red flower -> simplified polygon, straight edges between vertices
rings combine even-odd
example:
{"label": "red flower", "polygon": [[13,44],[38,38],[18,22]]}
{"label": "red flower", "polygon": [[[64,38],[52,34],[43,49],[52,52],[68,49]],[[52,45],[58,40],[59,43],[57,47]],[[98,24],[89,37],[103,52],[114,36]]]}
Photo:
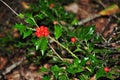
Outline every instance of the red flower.
{"label": "red flower", "polygon": [[72,37],[71,40],[72,43],[75,43],[76,42],[76,38],[74,37]]}
{"label": "red flower", "polygon": [[42,26],[41,26],[37,28],[36,29],[35,35],[39,38],[40,37],[44,37],[42,36],[46,37],[50,34],[49,33],[48,27]]}

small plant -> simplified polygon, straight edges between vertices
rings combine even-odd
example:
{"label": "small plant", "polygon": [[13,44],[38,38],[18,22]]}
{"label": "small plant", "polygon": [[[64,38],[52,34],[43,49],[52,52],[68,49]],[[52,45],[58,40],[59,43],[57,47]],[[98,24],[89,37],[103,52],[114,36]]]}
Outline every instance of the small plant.
{"label": "small plant", "polygon": [[[114,79],[113,75],[118,76],[120,75],[120,74],[116,74],[114,70],[108,68],[110,65],[108,61],[113,58],[108,57],[112,53],[111,49],[97,47],[96,44],[100,44],[104,43],[104,42],[103,38],[99,35],[95,33],[95,26],[89,26],[85,27],[77,25],[78,21],[73,14],[71,14],[65,11],[63,7],[61,6],[59,1],[57,2],[50,0],[40,0],[38,4],[31,4],[31,11],[29,12],[21,13],[16,16],[18,16],[23,19],[28,24],[26,25],[22,24],[24,23],[17,23],[14,27],[18,29],[20,34],[22,38],[22,40],[20,39],[16,45],[20,47],[27,47],[26,51],[28,52],[27,57],[28,60],[38,65],[42,63],[39,62],[46,60],[44,61],[53,65],[48,69],[44,67],[41,68],[39,72],[48,72],[48,75],[44,74],[43,76],[43,80],[71,80],[75,78],[82,80],[88,80],[93,76],[95,76],[95,79],[99,79],[101,77],[107,77],[111,79]],[[33,56],[29,53],[31,50],[36,52],[36,56]],[[103,67],[107,65],[109,66],[107,67]]]}

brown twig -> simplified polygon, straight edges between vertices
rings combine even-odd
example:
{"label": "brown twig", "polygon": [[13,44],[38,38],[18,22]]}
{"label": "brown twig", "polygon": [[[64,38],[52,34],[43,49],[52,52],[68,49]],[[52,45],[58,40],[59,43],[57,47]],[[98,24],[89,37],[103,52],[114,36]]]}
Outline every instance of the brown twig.
{"label": "brown twig", "polygon": [[48,44],[51,49],[54,53],[60,60],[64,62],[64,60],[62,58],[54,49],[50,44]]}
{"label": "brown twig", "polygon": [[23,57],[19,62],[17,62],[10,66],[5,69],[6,70],[2,72],[0,76],[0,78],[1,80],[3,75],[4,76],[9,73],[18,66],[27,58]]}
{"label": "brown twig", "polygon": [[78,22],[78,25],[82,25],[92,20],[101,16],[102,15],[96,14],[94,15],[93,15],[82,20]]}

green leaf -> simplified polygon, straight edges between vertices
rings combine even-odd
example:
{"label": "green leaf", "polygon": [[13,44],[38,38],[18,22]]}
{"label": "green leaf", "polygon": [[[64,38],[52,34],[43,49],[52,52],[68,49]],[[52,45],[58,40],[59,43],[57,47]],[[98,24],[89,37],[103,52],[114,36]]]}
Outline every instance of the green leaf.
{"label": "green leaf", "polygon": [[74,62],[71,64],[67,65],[67,71],[72,74],[74,74],[82,72],[83,70],[82,66],[79,64],[81,64],[81,60],[77,59],[74,59]]}
{"label": "green leaf", "polygon": [[21,35],[24,33],[27,27],[22,24],[15,24],[17,25],[13,26],[19,30]]}
{"label": "green leaf", "polygon": [[31,17],[32,17],[32,14],[30,13],[25,13],[25,17],[28,17],[26,18]]}
{"label": "green leaf", "polygon": [[49,76],[45,76],[44,75],[43,80],[50,80],[50,77]]}
{"label": "green leaf", "polygon": [[55,25],[54,28],[54,34],[56,39],[58,39],[62,34],[62,27],[58,25]]}
{"label": "green leaf", "polygon": [[72,25],[77,25],[78,24],[78,20],[76,18],[72,21]]}
{"label": "green leaf", "polygon": [[29,17],[24,21],[27,23],[31,24],[32,25],[36,25],[35,21],[33,17]]}
{"label": "green leaf", "polygon": [[57,65],[53,66],[52,65],[51,70],[52,72],[56,78],[57,78],[61,70]]}
{"label": "green leaf", "polygon": [[32,34],[32,30],[29,30],[29,29],[25,31],[23,37],[24,38],[25,38],[31,35]]}
{"label": "green leaf", "polygon": [[42,14],[37,14],[36,17],[40,18],[38,19],[43,19],[44,17],[44,15]]}
{"label": "green leaf", "polygon": [[41,67],[40,72],[48,72],[48,69],[44,67]]}
{"label": "green leaf", "polygon": [[25,17],[21,12],[19,15],[18,13],[18,17],[22,19]]}
{"label": "green leaf", "polygon": [[89,40],[94,37],[95,26],[90,26],[86,27],[82,27],[81,29],[77,30],[76,34],[78,35],[76,36],[82,40]]}
{"label": "green leaf", "polygon": [[89,80],[90,79],[88,75],[84,74],[83,74],[79,76],[79,79],[82,80]]}
{"label": "green leaf", "polygon": [[84,66],[89,59],[89,57],[84,57],[81,61],[80,65],[83,66]]}
{"label": "green leaf", "polygon": [[102,68],[100,68],[96,73],[96,79],[101,78],[99,77],[104,77],[105,75],[104,69]]}
{"label": "green leaf", "polygon": [[40,43],[41,47],[42,54],[43,56],[45,51],[48,47],[48,42],[47,38],[43,37],[42,40],[41,45]]}
{"label": "green leaf", "polygon": [[44,53],[48,46],[48,42],[47,38],[43,37],[40,38],[36,40],[38,41],[35,42],[36,50],[40,49],[42,53],[43,56],[44,54]]}
{"label": "green leaf", "polygon": [[68,80],[65,74],[63,74],[59,76],[59,80]]}

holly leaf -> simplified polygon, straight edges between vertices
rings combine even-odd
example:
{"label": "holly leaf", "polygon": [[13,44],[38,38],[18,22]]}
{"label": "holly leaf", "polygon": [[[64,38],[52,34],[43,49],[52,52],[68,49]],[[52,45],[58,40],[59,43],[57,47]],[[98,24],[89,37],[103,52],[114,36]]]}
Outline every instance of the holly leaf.
{"label": "holly leaf", "polygon": [[32,34],[32,30],[29,30],[29,29],[25,31],[23,35],[23,38],[25,38],[31,35]]}
{"label": "holly leaf", "polygon": [[24,14],[20,13],[18,15],[19,18],[23,19],[25,17]]}
{"label": "holly leaf", "polygon": [[77,31],[76,33],[77,37],[81,39],[82,40],[90,40],[94,35],[95,30],[95,26],[87,26],[89,27],[84,27],[78,30]]}
{"label": "holly leaf", "polygon": [[31,24],[32,25],[36,25],[35,21],[33,17],[29,17],[24,21],[27,23]]}
{"label": "holly leaf", "polygon": [[27,27],[22,24],[15,24],[15,26],[14,27],[18,29],[20,31],[20,35],[22,35],[25,31],[27,28]]}
{"label": "holly leaf", "polygon": [[104,77],[105,75],[104,69],[102,68],[100,68],[96,73],[96,79],[101,78],[99,77]]}
{"label": "holly leaf", "polygon": [[56,78],[58,77],[61,70],[57,65],[55,65],[51,67],[51,71],[52,71]]}
{"label": "holly leaf", "polygon": [[58,39],[62,34],[62,27],[58,25],[55,25],[54,28],[54,34],[56,39]]}
{"label": "holly leaf", "polygon": [[77,25],[78,24],[78,20],[76,18],[72,21],[72,25]]}
{"label": "holly leaf", "polygon": [[43,37],[42,37],[38,39],[37,39],[35,43],[36,49],[37,50],[39,50],[40,49],[43,56],[44,54],[44,53],[48,46],[48,42],[47,38]]}

